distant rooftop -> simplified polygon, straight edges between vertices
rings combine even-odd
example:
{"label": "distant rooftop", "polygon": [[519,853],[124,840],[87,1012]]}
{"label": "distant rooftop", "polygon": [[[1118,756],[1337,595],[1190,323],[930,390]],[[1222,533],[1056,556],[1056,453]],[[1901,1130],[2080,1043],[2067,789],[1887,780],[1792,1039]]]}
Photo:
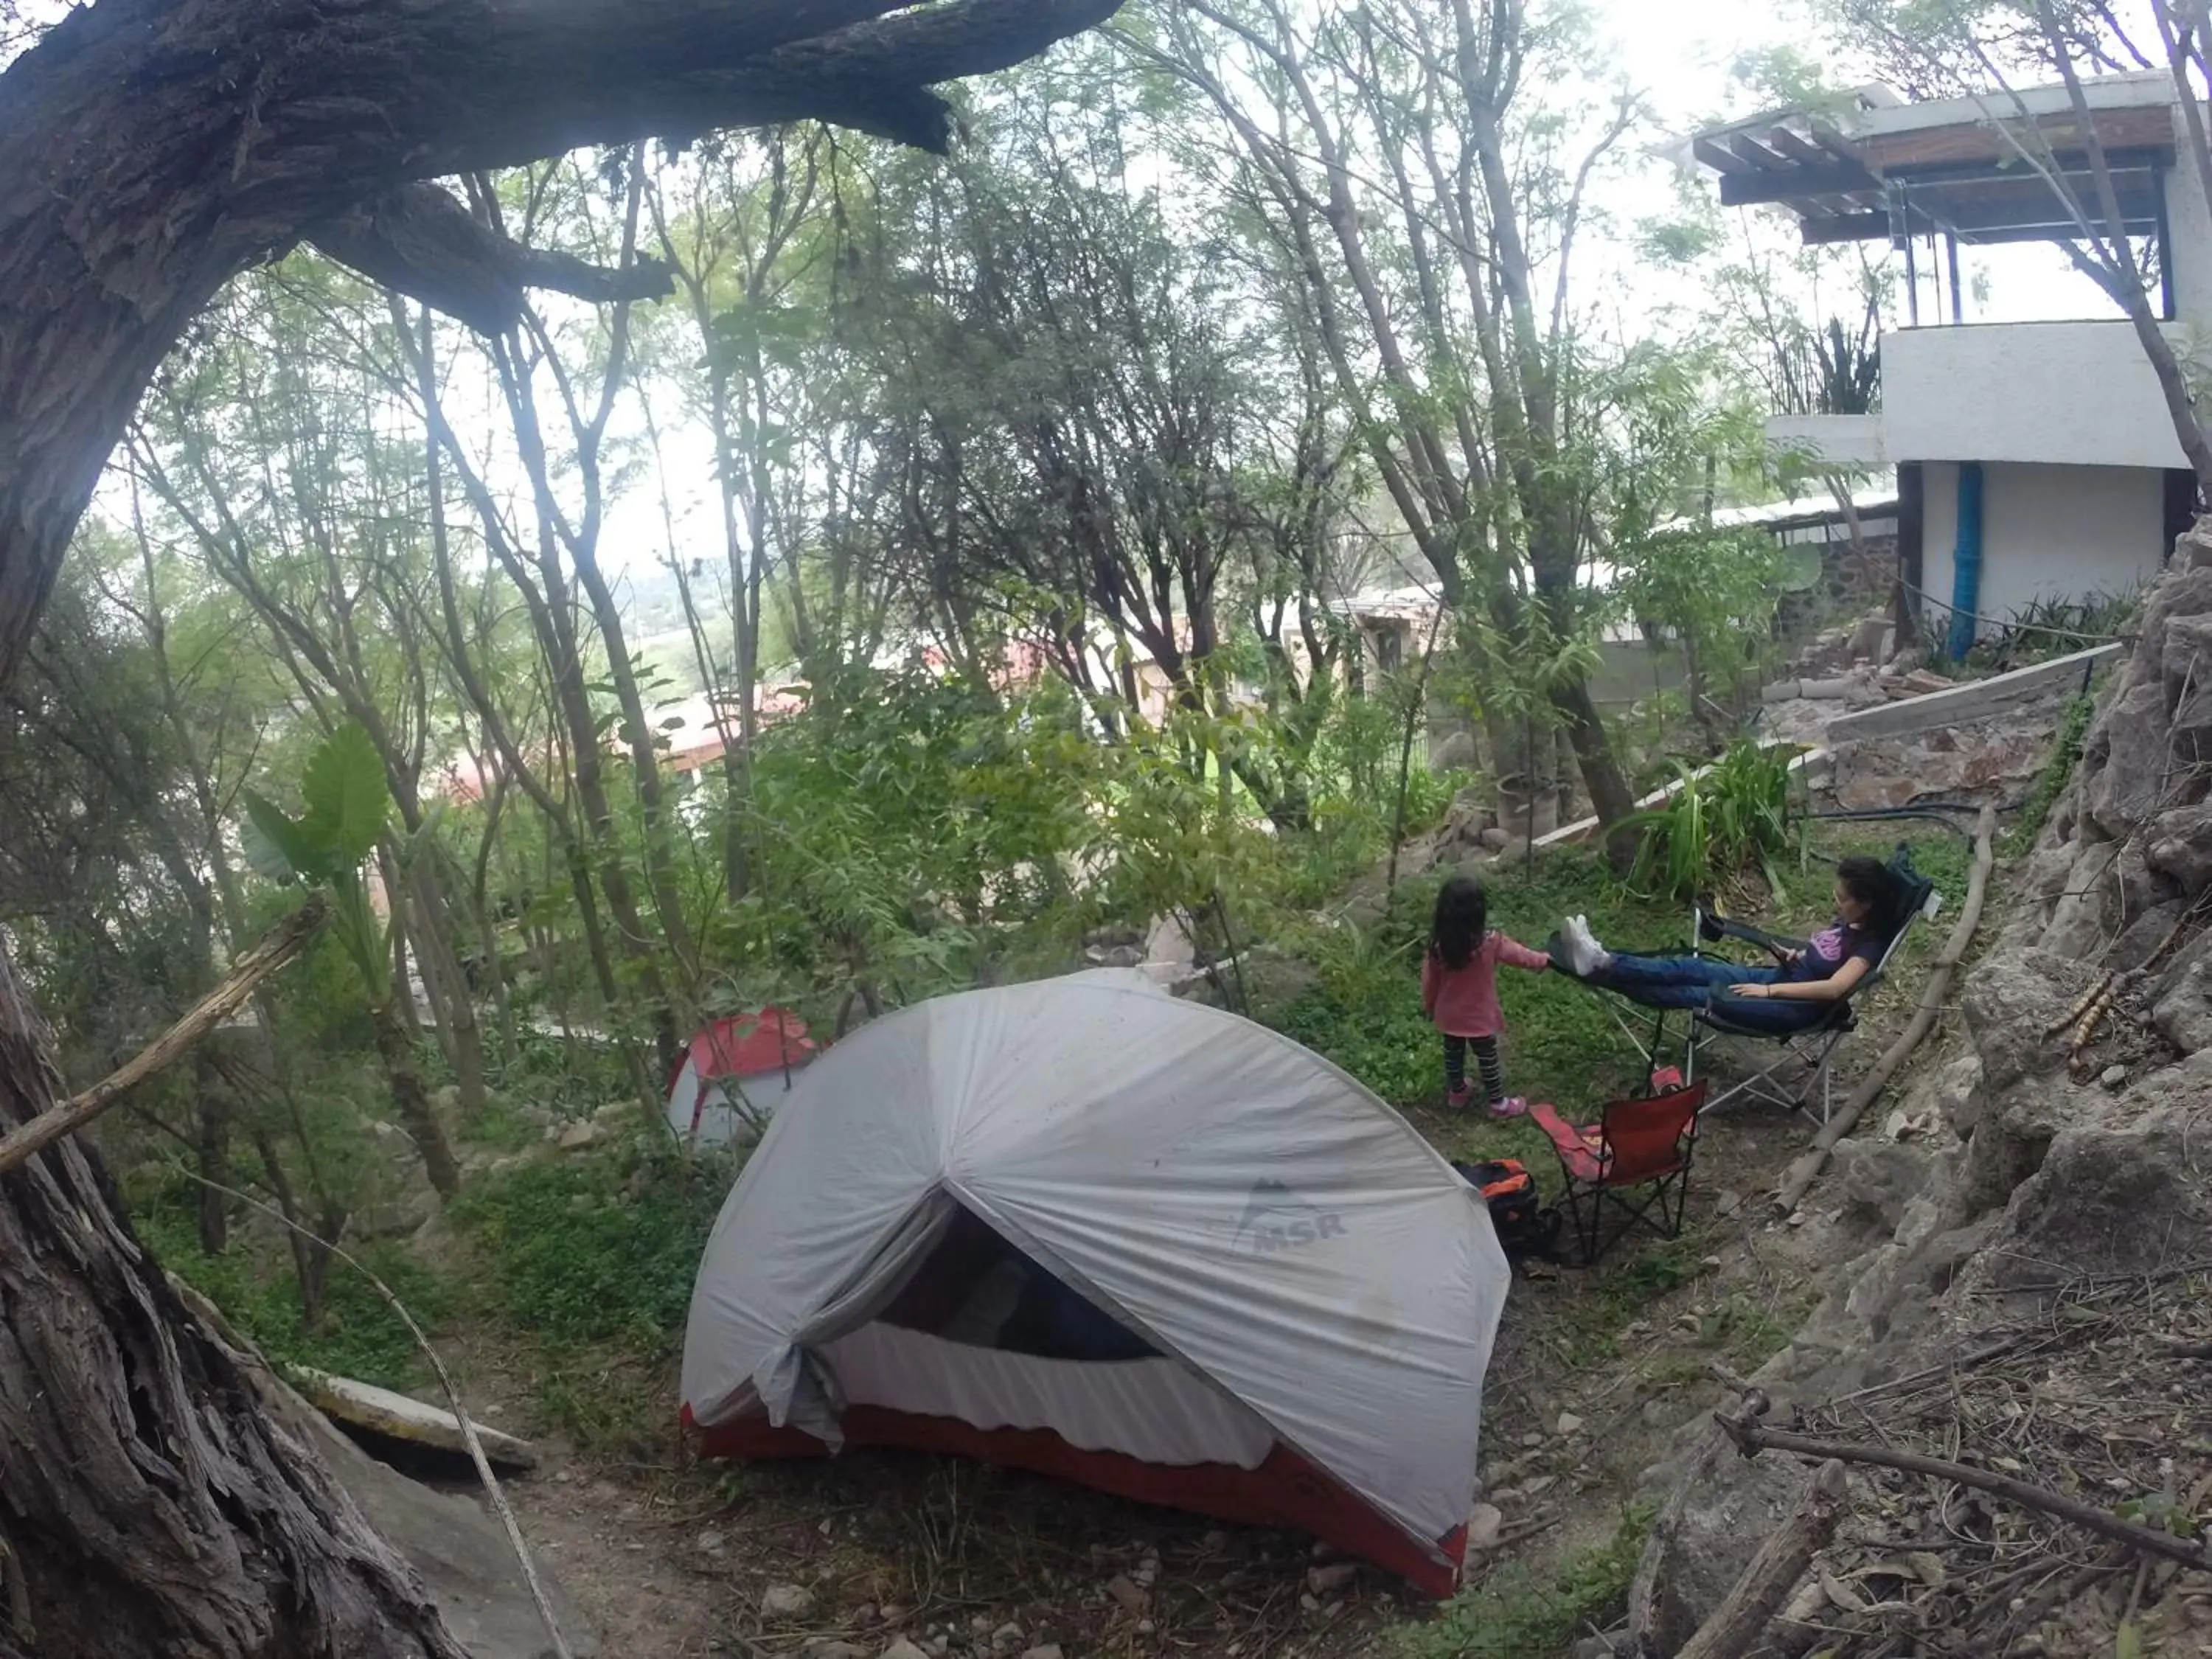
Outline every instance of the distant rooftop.
{"label": "distant rooftop", "polygon": [[[1785,501],[1719,509],[1711,515],[1711,528],[1717,530],[1762,528],[1778,533],[1840,521],[1844,516],[1843,507],[1832,493]],[[1863,518],[1893,517],[1899,507],[1899,494],[1893,480],[1853,490],[1850,499],[1853,510]],[[1679,518],[1656,526],[1654,534],[1690,533],[1706,527],[1701,516]]]}
{"label": "distant rooftop", "polygon": [[1911,104],[1880,85],[1864,88],[1832,107],[1780,110],[1698,133],[1673,150],[1674,159],[1717,173],[1723,205],[1777,204],[1796,214],[1808,245],[1945,234],[1966,245],[2049,240],[2076,230],[2063,201],[2039,168],[2054,167],[2081,201],[2095,199],[2088,170],[2091,132],[2107,159],[2129,234],[2155,234],[2160,214],[2159,173],[2175,162],[2174,89],[2165,73],[2099,76],[2082,83],[2089,123],[2077,118],[2065,87],[2055,86]]}

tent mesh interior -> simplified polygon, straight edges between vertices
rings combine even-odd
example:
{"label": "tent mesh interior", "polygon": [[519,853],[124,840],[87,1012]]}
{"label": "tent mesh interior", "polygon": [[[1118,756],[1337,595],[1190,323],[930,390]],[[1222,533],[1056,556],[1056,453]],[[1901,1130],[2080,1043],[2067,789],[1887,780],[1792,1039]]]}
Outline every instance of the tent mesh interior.
{"label": "tent mesh interior", "polygon": [[1158,1358],[1158,1351],[1006,1241],[985,1222],[963,1207],[945,1235],[879,1317],[882,1322],[969,1346],[1047,1358],[1110,1364]]}

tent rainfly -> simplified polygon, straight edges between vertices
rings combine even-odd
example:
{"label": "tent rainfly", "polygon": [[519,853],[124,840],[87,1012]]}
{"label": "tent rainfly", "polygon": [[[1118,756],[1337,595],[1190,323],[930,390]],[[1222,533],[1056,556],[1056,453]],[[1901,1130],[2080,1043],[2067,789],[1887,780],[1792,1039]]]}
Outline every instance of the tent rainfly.
{"label": "tent rainfly", "polygon": [[683,1418],[708,1456],[820,1455],[848,1444],[898,1445],[971,1455],[1228,1520],[1304,1529],[1443,1595],[1456,1583],[1474,1490],[1482,1382],[1510,1275],[1480,1199],[1401,1116],[1340,1070],[1286,1038],[1237,1017],[1164,994],[1136,973],[1109,970],[923,1002],[868,1025],[814,1063],[777,1114],[718,1218],[695,1286],[682,1370]]}
{"label": "tent rainfly", "polygon": [[[714,1146],[728,1143],[745,1127],[758,1132],[774,1109],[774,1101],[787,1089],[787,1077],[809,1063],[818,1050],[805,1024],[783,1009],[770,1007],[714,1021],[695,1034],[671,1084],[665,1106],[669,1128],[688,1146]],[[746,1091],[747,1079],[767,1079],[764,1090]]]}

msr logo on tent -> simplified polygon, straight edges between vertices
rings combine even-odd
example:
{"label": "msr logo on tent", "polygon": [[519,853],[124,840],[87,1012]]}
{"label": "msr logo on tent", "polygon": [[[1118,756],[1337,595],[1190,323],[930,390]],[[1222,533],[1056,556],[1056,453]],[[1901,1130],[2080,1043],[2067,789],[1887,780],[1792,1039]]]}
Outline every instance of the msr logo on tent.
{"label": "msr logo on tent", "polygon": [[1262,1179],[1253,1188],[1237,1233],[1237,1245],[1248,1245],[1256,1254],[1267,1254],[1313,1244],[1322,1240],[1343,1236],[1346,1231],[1341,1215],[1322,1211],[1278,1182]]}

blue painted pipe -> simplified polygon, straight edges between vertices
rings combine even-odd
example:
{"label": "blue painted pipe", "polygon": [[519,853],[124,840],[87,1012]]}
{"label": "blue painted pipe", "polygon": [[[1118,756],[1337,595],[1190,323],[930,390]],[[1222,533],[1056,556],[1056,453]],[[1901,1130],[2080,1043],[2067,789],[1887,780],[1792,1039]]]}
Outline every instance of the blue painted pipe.
{"label": "blue painted pipe", "polygon": [[1964,660],[1975,641],[1983,555],[1984,483],[1982,464],[1969,461],[1960,465],[1958,481],[1957,537],[1954,555],[1954,580],[1951,617],[1947,653],[1953,661]]}

